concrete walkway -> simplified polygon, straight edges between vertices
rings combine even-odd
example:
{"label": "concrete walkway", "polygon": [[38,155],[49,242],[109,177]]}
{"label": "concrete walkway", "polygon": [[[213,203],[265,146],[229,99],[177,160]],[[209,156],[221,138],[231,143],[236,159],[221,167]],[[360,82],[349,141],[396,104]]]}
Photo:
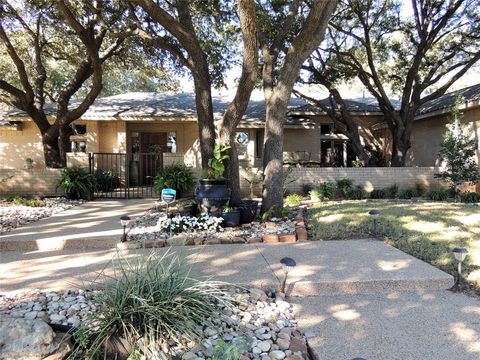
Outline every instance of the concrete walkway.
{"label": "concrete walkway", "polygon": [[[303,242],[292,244],[265,244],[223,245],[163,248],[154,251],[164,252],[168,249],[183,252],[192,266],[194,273],[233,283],[265,287],[277,287],[284,275],[279,262],[282,257],[289,256],[297,260],[298,264],[289,277],[287,293],[293,296],[299,296],[325,294],[349,294],[378,292],[395,290],[436,289],[445,289],[453,285],[453,277],[382,242],[374,240]],[[112,271],[111,259],[115,256],[116,250],[81,251],[75,250],[51,251],[15,252],[2,252],[0,268],[1,292],[8,292],[39,288],[64,288],[66,284],[82,281],[92,281],[101,270]],[[123,251],[124,256],[131,259],[146,256],[150,250],[146,249]]]}
{"label": "concrete walkway", "polygon": [[[289,277],[288,291],[291,302],[295,304],[300,328],[306,332],[313,356],[317,359],[350,360],[358,356],[370,360],[420,359],[425,360],[452,359],[480,359],[480,302],[478,298],[469,298],[462,294],[454,294],[444,290],[453,285],[453,277],[384,243],[374,240],[353,240],[349,241],[308,242],[289,244],[218,245],[195,247],[173,247],[168,249],[184,253],[195,274],[234,283],[265,288],[278,287],[283,274],[278,260],[285,256],[293,257],[298,264]],[[7,294],[38,288],[45,289],[62,289],[73,286],[88,286],[102,271],[113,274],[112,258],[118,254],[110,249],[81,251],[70,249],[61,251],[2,252],[0,267],[0,293]],[[130,260],[148,255],[149,249],[128,250],[121,254]],[[167,248],[151,250],[163,253]]]}
{"label": "concrete walkway", "polygon": [[99,200],[88,202],[52,216],[18,228],[13,231],[0,235],[0,251],[23,251],[77,249],[112,248],[119,242],[122,235],[122,230],[118,219],[123,215],[128,215],[133,218],[141,215],[146,210],[155,205],[152,199],[136,199],[122,200],[111,199],[107,200]]}
{"label": "concrete walkway", "polygon": [[295,298],[297,318],[299,322],[299,327],[306,332],[310,348],[316,359],[349,360],[359,357],[368,360],[473,360],[480,360],[480,299],[446,291],[419,290],[406,292],[392,291],[386,294],[342,295]]}

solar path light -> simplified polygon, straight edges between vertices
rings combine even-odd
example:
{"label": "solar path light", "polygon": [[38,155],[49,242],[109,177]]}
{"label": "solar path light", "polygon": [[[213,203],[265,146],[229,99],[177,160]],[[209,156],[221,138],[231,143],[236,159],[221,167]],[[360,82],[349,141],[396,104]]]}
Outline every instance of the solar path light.
{"label": "solar path light", "polygon": [[121,242],[125,242],[127,241],[126,232],[126,228],[130,222],[130,217],[125,215],[120,218],[120,222],[123,228],[123,234]]}
{"label": "solar path light", "polygon": [[369,211],[369,215],[371,216],[373,223],[374,229],[374,233],[377,234],[377,221],[379,217],[380,213],[380,211],[376,209],[374,209]]}
{"label": "solar path light", "polygon": [[288,273],[296,266],[296,264],[295,260],[289,257],[285,257],[280,260],[284,273],[284,278],[281,285],[281,292],[285,294],[285,290]]}
{"label": "solar path light", "polygon": [[463,281],[462,276],[462,264],[466,257],[468,253],[468,249],[464,248],[457,247],[452,250],[456,259],[458,263],[458,269],[457,271],[458,273],[455,285],[456,287],[460,287],[461,286]]}

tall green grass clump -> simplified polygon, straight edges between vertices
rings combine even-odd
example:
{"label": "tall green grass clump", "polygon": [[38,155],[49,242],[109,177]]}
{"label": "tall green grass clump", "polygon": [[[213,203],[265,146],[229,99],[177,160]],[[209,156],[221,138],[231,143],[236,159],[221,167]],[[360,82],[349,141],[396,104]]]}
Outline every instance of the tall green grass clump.
{"label": "tall green grass clump", "polygon": [[113,261],[114,267],[114,275],[102,274],[102,279],[93,285],[100,288],[93,301],[98,310],[77,329],[76,335],[81,341],[75,358],[102,359],[105,355],[119,358],[126,358],[132,354],[139,354],[147,358],[154,358],[161,352],[176,347],[186,347],[187,343],[202,339],[202,326],[213,327],[222,317],[221,307],[229,306],[231,301],[224,283],[198,280],[191,276],[190,269],[183,258],[173,251],[168,251],[162,255],[152,251],[148,256],[133,260],[117,255]]}

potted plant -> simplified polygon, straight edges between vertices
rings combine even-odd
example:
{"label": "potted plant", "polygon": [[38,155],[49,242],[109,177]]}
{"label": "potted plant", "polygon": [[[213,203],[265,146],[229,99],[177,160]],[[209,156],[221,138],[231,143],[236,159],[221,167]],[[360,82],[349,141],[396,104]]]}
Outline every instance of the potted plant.
{"label": "potted plant", "polygon": [[235,227],[239,226],[240,222],[240,211],[234,207],[226,206],[223,209],[222,213],[222,217],[224,220],[222,224],[225,227]]}
{"label": "potted plant", "polygon": [[33,167],[34,160],[30,158],[26,158],[25,161],[25,165],[26,169],[32,169]]}
{"label": "potted plant", "polygon": [[247,224],[252,222],[255,218],[257,214],[258,202],[259,201],[249,199],[247,200],[242,200],[242,201],[238,206],[238,208],[240,212],[240,223],[243,224]]}
{"label": "potted plant", "polygon": [[216,145],[213,154],[213,158],[208,160],[208,168],[205,174],[199,181],[199,186],[195,189],[195,194],[198,206],[202,212],[214,213],[218,213],[225,204],[229,201],[230,195],[230,191],[227,186],[227,180],[223,177],[225,169],[224,161],[230,157],[226,153],[231,147],[227,145]]}

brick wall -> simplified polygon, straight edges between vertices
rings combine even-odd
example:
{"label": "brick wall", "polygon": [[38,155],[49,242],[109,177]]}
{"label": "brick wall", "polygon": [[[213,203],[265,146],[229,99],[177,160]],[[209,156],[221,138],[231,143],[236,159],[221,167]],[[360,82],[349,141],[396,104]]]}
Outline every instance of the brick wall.
{"label": "brick wall", "polygon": [[[290,184],[288,188],[289,192],[302,193],[303,185],[309,183],[313,184],[347,178],[352,180],[355,184],[363,187],[366,191],[370,191],[374,188],[384,188],[395,184],[402,188],[414,187],[416,183],[420,183],[427,189],[442,185],[433,175],[440,170],[435,167],[409,167],[407,168],[294,168],[290,176],[297,181]],[[62,195],[61,190],[55,191],[56,184],[61,174],[61,169],[37,169],[0,169],[0,196],[19,195],[36,195],[40,196],[53,195]],[[248,195],[249,189],[246,171],[241,168],[241,182],[242,194]],[[254,193],[259,196],[261,192],[261,183],[255,187]]]}
{"label": "brick wall", "polygon": [[313,184],[347,178],[353,181],[354,185],[362,186],[365,190],[370,192],[375,188],[384,188],[397,184],[401,189],[414,187],[418,183],[422,185],[427,189],[439,186],[441,185],[440,181],[434,178],[434,174],[441,170],[437,167],[406,167],[402,168],[388,167],[378,168],[294,168],[290,176],[297,180],[289,185],[288,190],[291,192],[302,192],[304,184]]}
{"label": "brick wall", "polygon": [[61,169],[52,169],[48,168],[38,169],[35,168],[31,169],[0,169],[0,196],[23,195],[52,196],[56,195],[60,196],[65,194],[60,189],[56,192],[56,184],[61,175]]}

